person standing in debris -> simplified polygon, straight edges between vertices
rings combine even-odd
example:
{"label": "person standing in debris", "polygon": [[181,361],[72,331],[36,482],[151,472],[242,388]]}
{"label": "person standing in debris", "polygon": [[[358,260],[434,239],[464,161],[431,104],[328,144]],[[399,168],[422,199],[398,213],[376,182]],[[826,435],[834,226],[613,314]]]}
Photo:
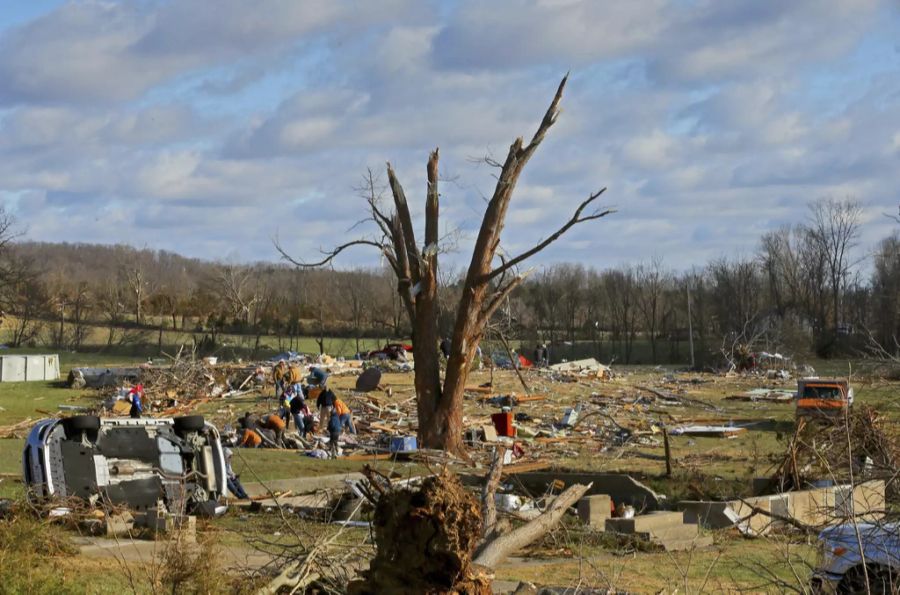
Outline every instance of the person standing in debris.
{"label": "person standing in debris", "polygon": [[320,368],[313,368],[307,378],[309,385],[307,388],[307,399],[316,398],[316,407],[319,412],[319,421],[323,428],[328,424],[333,411],[335,396],[333,392],[327,387],[327,381],[328,375]]}
{"label": "person standing in debris", "polygon": [[441,352],[445,359],[449,359],[451,344],[450,340],[448,338],[444,337],[441,341],[439,345],[440,352]]}
{"label": "person standing in debris", "polygon": [[292,415],[298,433],[305,439],[308,432],[312,432],[312,416],[307,405],[302,392],[295,395],[291,400],[289,406],[291,415]]}
{"label": "person standing in debris", "polygon": [[541,344],[536,344],[534,351],[533,358],[535,365],[542,367],[543,363],[543,349]]}
{"label": "person standing in debris", "polygon": [[316,386],[323,388],[326,386],[328,375],[322,368],[315,367],[310,370],[310,374],[307,378],[307,383],[311,385]]}
{"label": "person standing in debris", "polygon": [[250,499],[246,492],[240,481],[240,477],[234,473],[232,465],[233,451],[229,448],[225,448],[224,451],[225,465],[227,484],[228,489],[236,498],[243,500]]}
{"label": "person standing in debris", "polygon": [[282,358],[273,369],[273,378],[275,386],[275,398],[280,399],[283,393],[285,386],[285,377],[288,372],[287,362]]}
{"label": "person standing in debris", "polygon": [[329,419],[327,427],[329,435],[329,449],[331,457],[337,459],[339,452],[339,441],[342,431],[342,424],[336,410],[332,409],[331,415]]}
{"label": "person standing in debris", "polygon": [[297,395],[294,385],[288,384],[285,388],[279,410],[279,417],[284,421],[286,429],[289,427],[291,414],[290,404]]}
{"label": "person standing in debris", "polygon": [[284,436],[286,428],[287,427],[285,422],[279,415],[271,414],[264,419],[260,424],[261,428],[269,430],[274,433],[274,443],[280,448],[284,448]]}
{"label": "person standing in debris", "polygon": [[336,399],[336,395],[329,388],[325,387],[319,391],[316,401],[316,406],[319,411],[319,419],[322,424],[328,424],[334,410],[334,406]]}
{"label": "person standing in debris", "polygon": [[348,406],[340,399],[335,399],[334,404],[334,410],[338,415],[342,428],[347,428],[348,432],[352,434],[357,434],[352,421],[352,412]]}
{"label": "person standing in debris", "polygon": [[483,365],[483,355],[482,350],[479,343],[476,348],[474,359],[474,366],[476,370],[481,370]]}
{"label": "person standing in debris", "polygon": [[143,406],[143,388],[142,384],[137,384],[128,394],[128,399],[131,405],[129,416],[132,418],[139,418],[142,416]]}
{"label": "person standing in debris", "polygon": [[293,386],[296,395],[302,388],[303,372],[301,366],[295,363],[289,366],[286,384]]}

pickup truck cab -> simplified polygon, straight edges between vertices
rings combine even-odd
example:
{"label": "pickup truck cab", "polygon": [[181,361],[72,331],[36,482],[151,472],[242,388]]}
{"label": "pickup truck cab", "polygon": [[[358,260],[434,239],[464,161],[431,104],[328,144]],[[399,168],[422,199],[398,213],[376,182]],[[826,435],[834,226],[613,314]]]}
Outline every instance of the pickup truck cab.
{"label": "pickup truck cab", "polygon": [[[849,594],[862,593],[883,594],[896,593],[900,588],[900,524],[847,523],[826,528],[819,534],[820,553],[819,562],[811,580],[811,588],[814,593],[832,593]],[[865,586],[868,577],[868,592]]]}
{"label": "pickup truck cab", "polygon": [[78,497],[92,504],[122,504],[139,511],[164,506],[169,512],[180,513],[191,512],[211,516],[222,514],[226,510],[222,502],[227,492],[225,459],[218,431],[201,416],[189,416],[171,419],[132,418],[103,418],[82,415],[61,419],[40,420],[29,433],[23,453],[23,474],[29,497],[33,500]]}
{"label": "pickup truck cab", "polygon": [[806,418],[837,417],[843,416],[852,405],[854,398],[853,390],[849,385],[848,379],[829,379],[812,377],[798,380],[798,386],[796,404],[796,416]]}

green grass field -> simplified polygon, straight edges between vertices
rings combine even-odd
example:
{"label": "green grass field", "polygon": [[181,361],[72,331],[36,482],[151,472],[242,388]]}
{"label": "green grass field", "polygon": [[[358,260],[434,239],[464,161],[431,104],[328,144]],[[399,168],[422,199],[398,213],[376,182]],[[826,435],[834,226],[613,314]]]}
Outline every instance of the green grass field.
{"label": "green grass field", "polygon": [[[747,540],[733,537],[727,532],[716,533],[716,547],[691,553],[640,553],[626,556],[596,542],[596,536],[573,524],[534,548],[528,557],[500,568],[497,578],[565,585],[613,586],[635,592],[659,591],[724,592],[738,588],[755,592],[778,592],[804,584],[815,549],[809,543],[785,539]],[[676,420],[715,418],[721,421],[753,419],[765,422],[735,439],[672,437],[671,444],[676,467],[672,477],[664,477],[661,446],[639,446],[618,454],[602,450],[603,444],[589,440],[583,443],[537,446],[524,441],[526,452],[537,460],[551,460],[556,470],[619,471],[637,475],[672,501],[701,494],[731,497],[746,492],[753,477],[767,476],[784,453],[786,437],[793,431],[794,405],[725,401],[726,396],[750,388],[772,384],[760,379],[703,375],[704,383],[688,386],[686,395],[716,405],[716,412],[694,407],[671,407],[666,410]],[[640,366],[613,366],[620,377],[612,382],[553,383],[536,374],[527,375],[533,389],[549,398],[518,409],[536,417],[555,419],[578,400],[601,399],[639,385],[657,385],[667,373],[666,367]],[[96,399],[96,391],[61,388],[59,382],[0,383],[0,427],[57,413],[59,405],[89,405]],[[360,470],[366,462],[316,460],[293,451],[237,449],[234,467],[245,482],[331,474]],[[891,425],[900,422],[899,383],[864,376],[865,366],[853,365],[857,402],[875,406]],[[0,497],[19,497],[22,439],[0,439]],[[263,411],[275,404],[255,394],[225,401],[213,399],[198,410],[218,424],[230,423],[245,410]],[[211,526],[224,531],[227,547],[240,547],[248,531],[276,531],[265,524],[273,519],[231,514]],[[134,364],[144,359],[130,355],[60,353],[64,375],[74,365]],[[69,556],[57,559],[51,572],[70,573],[97,568],[98,561]],[[412,375],[388,374],[384,380],[394,388],[394,400],[404,400],[413,394]],[[469,424],[485,423],[495,408],[466,399],[466,417]],[[497,371],[494,379],[496,393],[522,392],[514,373]],[[375,466],[383,472],[405,475],[426,471],[417,465],[379,461]],[[847,374],[849,361],[813,361],[819,375]],[[339,394],[348,395],[353,376],[333,377],[332,385]],[[110,581],[96,584],[96,592],[115,592],[123,577],[110,575]],[[471,378],[470,384],[487,381],[490,373],[483,370]],[[572,561],[560,559],[566,555],[576,557]],[[781,385],[790,389],[793,380]]]}

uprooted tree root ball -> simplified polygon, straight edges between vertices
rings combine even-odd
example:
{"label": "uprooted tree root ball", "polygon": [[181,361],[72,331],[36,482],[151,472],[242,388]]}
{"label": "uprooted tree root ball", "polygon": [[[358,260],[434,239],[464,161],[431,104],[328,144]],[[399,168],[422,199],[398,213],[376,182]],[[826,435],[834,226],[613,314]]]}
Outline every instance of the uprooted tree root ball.
{"label": "uprooted tree root ball", "polygon": [[357,595],[383,593],[414,594],[454,594],[479,595],[492,593],[490,577],[471,563],[473,553],[479,541],[482,526],[481,507],[474,495],[466,491],[456,476],[445,470],[437,475],[426,479],[418,490],[397,490],[384,494],[379,500],[375,510],[374,527],[377,554],[362,579],[349,585],[349,593]]}

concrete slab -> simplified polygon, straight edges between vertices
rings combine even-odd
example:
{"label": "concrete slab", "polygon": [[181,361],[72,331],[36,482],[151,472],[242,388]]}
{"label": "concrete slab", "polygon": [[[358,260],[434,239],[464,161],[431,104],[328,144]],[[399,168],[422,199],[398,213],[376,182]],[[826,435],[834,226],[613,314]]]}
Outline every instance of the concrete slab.
{"label": "concrete slab", "polygon": [[684,521],[684,514],[681,512],[656,512],[651,514],[637,515],[632,518],[611,518],[606,520],[606,527],[608,531],[612,531],[620,533],[653,533],[661,529],[683,525]]}

